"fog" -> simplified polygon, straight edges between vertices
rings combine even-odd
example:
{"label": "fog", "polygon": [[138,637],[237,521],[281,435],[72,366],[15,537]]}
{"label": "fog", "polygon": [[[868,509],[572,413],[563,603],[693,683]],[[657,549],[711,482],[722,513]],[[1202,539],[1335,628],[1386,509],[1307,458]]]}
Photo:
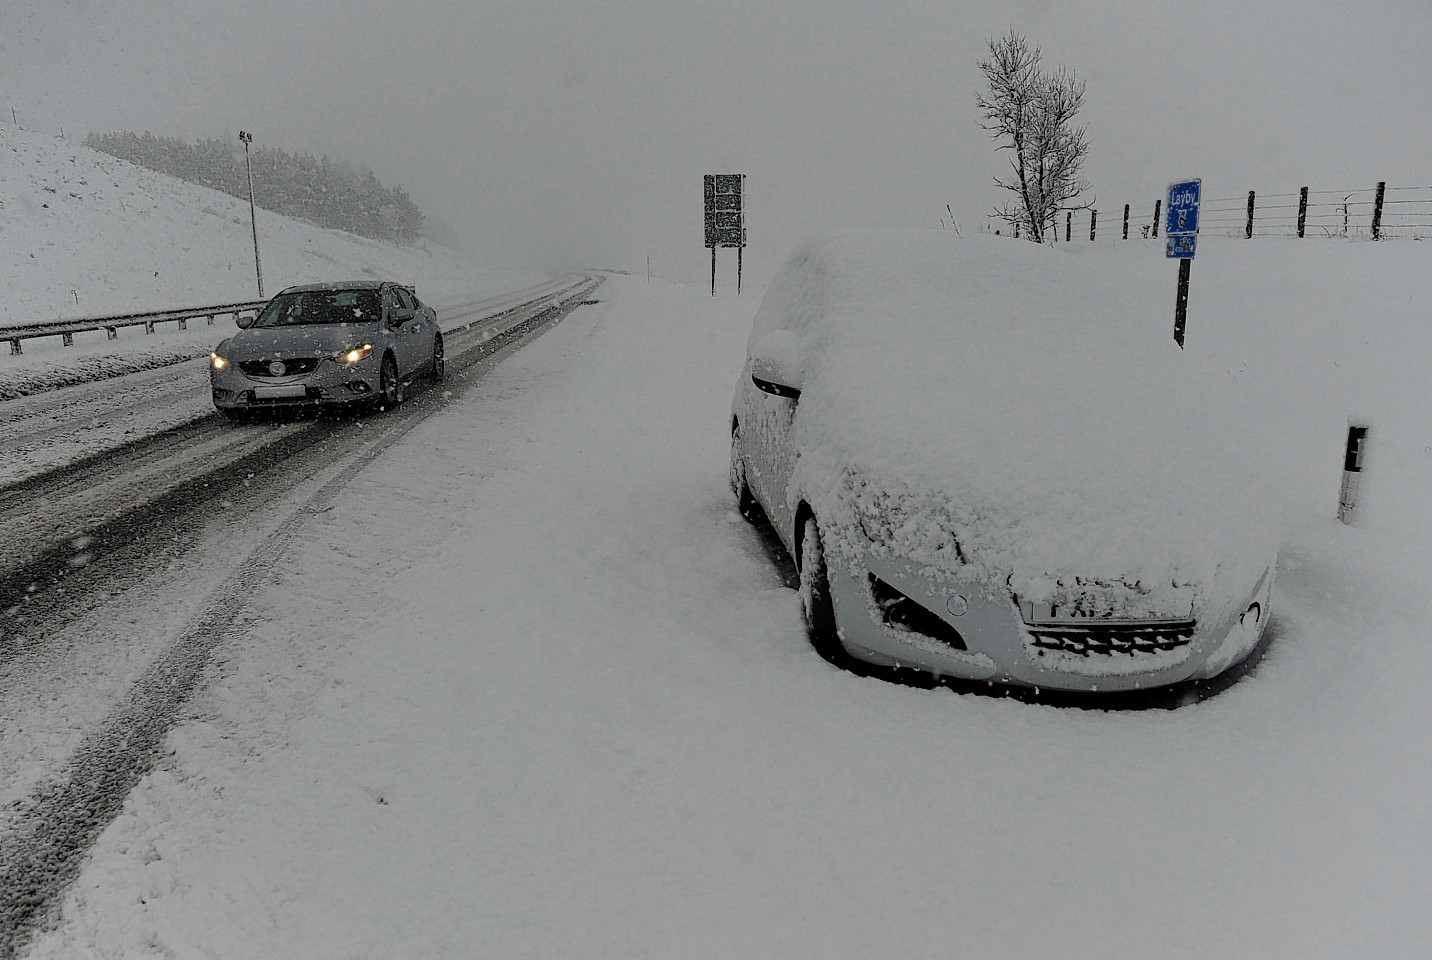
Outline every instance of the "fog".
{"label": "fog", "polygon": [[1369,186],[1378,180],[1423,185],[1431,181],[1432,6],[1418,0],[1290,5],[1262,0],[1053,2],[782,0],[716,3],[473,2],[469,0],[297,0],[281,4],[162,0],[5,0],[0,13],[0,114],[77,141],[87,132],[130,129],[191,138],[255,133],[255,143],[350,159],[407,188],[432,219],[461,236],[465,249],[498,265],[612,267],[673,277],[699,278],[710,263],[702,245],[701,176],[711,171],[748,174],[748,267],[765,271],[797,235],[832,225],[939,225],[948,202],[964,229],[981,229],[1000,197],[991,182],[1004,163],[979,125],[973,98],[985,38],[1015,27],[1044,49],[1047,65],[1068,64],[1089,81],[1084,119],[1094,148],[1086,173],[1104,210],[1152,202],[1170,179],[1201,175],[1207,195]]}

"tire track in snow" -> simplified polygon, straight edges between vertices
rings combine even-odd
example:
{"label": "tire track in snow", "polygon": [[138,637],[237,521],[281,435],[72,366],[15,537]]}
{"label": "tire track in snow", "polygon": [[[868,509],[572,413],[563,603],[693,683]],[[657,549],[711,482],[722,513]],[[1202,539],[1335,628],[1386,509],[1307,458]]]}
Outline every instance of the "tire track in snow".
{"label": "tire track in snow", "polygon": [[[213,417],[208,400],[207,366],[200,362],[207,352],[195,358],[187,354],[121,360],[47,382],[7,399],[0,385],[0,438],[10,455],[0,473],[0,484],[20,482],[53,470],[71,470],[88,459],[116,449],[112,439],[126,425],[143,436],[201,422]],[[480,325],[493,324],[554,297],[563,297],[587,278],[562,276],[517,290],[439,308],[439,322],[445,332],[464,332]],[[65,444],[76,452],[56,458],[51,447]],[[51,466],[38,469],[29,461],[34,456]]]}
{"label": "tire track in snow", "polygon": [[[442,406],[434,405],[411,415],[383,422],[384,431],[351,459],[236,565],[236,574],[218,589],[186,631],[153,661],[96,730],[85,736],[58,777],[39,786],[21,805],[12,828],[0,838],[0,958],[8,960],[23,949],[33,931],[80,872],[91,845],[121,810],[132,788],[148,773],[181,709],[200,684],[211,654],[243,616],[244,605],[267,578],[268,565],[251,561],[261,557],[269,561],[281,556],[309,519],[328,508],[334,497],[362,470]],[[462,353],[463,369],[489,360],[494,364],[567,316],[600,281],[593,281],[572,295]]]}
{"label": "tire track in snow", "polygon": [[[68,543],[77,539],[101,547],[139,525],[149,513],[163,512],[174,498],[187,499],[203,494],[202,485],[249,458],[289,450],[342,431],[321,423],[235,426],[222,421],[209,409],[201,417],[93,453],[68,465],[0,487],[0,516],[7,534],[0,541],[0,612],[13,605],[36,589],[62,580],[76,552]],[[590,277],[574,283],[571,277],[452,309],[456,316],[446,317],[450,363],[461,364],[470,349],[478,359],[531,329],[533,322],[591,289]]]}

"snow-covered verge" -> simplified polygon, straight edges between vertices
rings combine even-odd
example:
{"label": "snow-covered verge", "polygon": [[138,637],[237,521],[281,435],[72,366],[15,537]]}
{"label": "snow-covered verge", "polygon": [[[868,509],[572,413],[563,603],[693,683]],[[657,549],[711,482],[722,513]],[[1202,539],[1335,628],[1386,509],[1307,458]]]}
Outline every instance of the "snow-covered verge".
{"label": "snow-covered verge", "polygon": [[49,363],[0,364],[5,376],[0,382],[0,400],[9,400],[57,389],[167,366],[203,356],[217,339],[212,334],[202,339],[185,337],[190,342],[180,349],[167,349],[158,346],[120,351],[106,350],[99,354],[74,352],[50,359]]}
{"label": "snow-covered verge", "polygon": [[[247,203],[222,193],[159,174],[62,139],[28,131],[0,123],[0,289],[0,326],[36,321],[257,299],[253,242]],[[285,218],[259,209],[257,223],[266,293],[271,294],[292,283],[383,277],[415,284],[422,299],[441,306],[489,291],[491,274],[460,254],[428,241],[409,247],[383,243]],[[35,350],[36,341],[26,341],[26,355]],[[262,182],[255,185],[262,205]]]}
{"label": "snow-covered verge", "polygon": [[[1257,670],[1217,697],[1170,712],[1100,714],[895,686],[836,671],[809,649],[794,594],[779,585],[757,539],[736,516],[726,484],[726,415],[756,301],[619,277],[606,282],[602,305],[582,310],[515,356],[375,463],[304,531],[169,742],[170,753],[130,796],[33,957],[539,957],[1198,957],[1399,958],[1423,955],[1432,939],[1432,785],[1428,557],[1411,546],[1432,534],[1424,419],[1432,390],[1414,362],[1429,355],[1417,301],[1429,254],[1420,247],[1212,243],[1195,264],[1188,350],[1258,388],[1284,509],[1274,640]],[[1376,428],[1365,523],[1346,528],[1333,521],[1346,415],[1363,412]],[[1088,252],[1165,301],[1172,325],[1173,273],[1152,245]]]}
{"label": "snow-covered verge", "polygon": [[[1335,515],[1349,419],[1371,427],[1361,486],[1356,533],[1349,534],[1349,543],[1372,542],[1383,556],[1376,569],[1399,586],[1398,607],[1413,604],[1432,613],[1432,507],[1432,394],[1427,373],[1432,344],[1425,299],[1432,246],[1416,241],[1236,240],[1202,244],[1192,269],[1186,353],[1221,370],[1259,413],[1263,425],[1250,436],[1228,432],[1229,457],[1256,457],[1276,485],[1286,544],[1319,531]],[[1151,244],[1071,244],[1076,256],[1093,258],[1112,282],[1129,289],[1171,336],[1177,267]],[[1268,446],[1264,452],[1248,449],[1254,443]]]}

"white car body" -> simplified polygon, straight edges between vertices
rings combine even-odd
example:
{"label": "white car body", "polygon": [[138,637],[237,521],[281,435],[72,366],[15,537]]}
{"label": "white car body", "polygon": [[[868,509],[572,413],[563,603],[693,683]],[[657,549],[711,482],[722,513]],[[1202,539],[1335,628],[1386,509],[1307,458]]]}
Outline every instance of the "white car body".
{"label": "white car body", "polygon": [[1257,446],[1235,396],[1175,346],[1160,317],[1120,316],[1120,297],[1077,259],[1022,241],[925,233],[837,234],[801,245],[775,278],[758,312],[732,406],[732,482],[739,494],[759,504],[802,571],[803,594],[810,593],[804,522],[813,517],[838,640],[856,659],[966,679],[1071,691],[1141,690],[1216,675],[1248,656],[1268,623],[1277,547],[1276,528],[1257,466]]}
{"label": "white car body", "polygon": [[422,374],[441,379],[444,367],[443,339],[434,310],[419,301],[411,287],[387,281],[357,281],[289,287],[276,295],[244,328],[217,346],[209,361],[213,404],[222,414],[234,416],[259,410],[361,404],[390,406],[401,400],[403,385]]}

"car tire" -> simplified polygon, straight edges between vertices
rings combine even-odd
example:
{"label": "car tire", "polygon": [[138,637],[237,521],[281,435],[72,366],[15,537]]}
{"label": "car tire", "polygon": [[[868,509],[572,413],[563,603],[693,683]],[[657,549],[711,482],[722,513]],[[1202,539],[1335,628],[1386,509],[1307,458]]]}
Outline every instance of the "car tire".
{"label": "car tire", "polygon": [[219,413],[228,421],[232,423],[240,423],[247,422],[249,418],[247,411],[230,408],[217,408]]}
{"label": "car tire", "polygon": [[431,366],[429,373],[429,380],[434,383],[442,383],[446,377],[446,368],[443,338],[439,335],[434,338]]}
{"label": "car tire", "polygon": [[751,491],[747,482],[745,464],[740,452],[740,429],[738,424],[731,432],[730,484],[737,501],[738,510],[743,518],[752,523],[758,523],[763,518],[763,510]]}
{"label": "car tire", "polygon": [[799,582],[798,591],[804,616],[812,644],[821,655],[832,662],[847,660],[848,655],[840,639],[829,581],[827,563],[818,524],[814,515],[806,515],[801,528],[798,570]]}
{"label": "car tire", "polygon": [[403,401],[403,391],[396,364],[392,356],[386,356],[383,361],[380,370],[379,392],[375,402],[378,409],[392,409]]}

